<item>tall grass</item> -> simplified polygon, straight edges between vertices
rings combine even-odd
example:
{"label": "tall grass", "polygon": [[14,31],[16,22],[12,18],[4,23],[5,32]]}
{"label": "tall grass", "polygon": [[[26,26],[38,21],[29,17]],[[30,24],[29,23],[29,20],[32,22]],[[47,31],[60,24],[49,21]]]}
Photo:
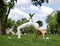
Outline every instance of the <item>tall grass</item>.
{"label": "tall grass", "polygon": [[[60,46],[60,36],[47,36],[51,39],[42,39],[41,35],[40,37],[39,35],[38,40],[35,39],[35,35],[31,34],[29,35],[22,35],[20,39],[17,39],[17,36],[8,35],[0,36],[0,46]],[[13,39],[8,39],[8,37],[11,37]]]}

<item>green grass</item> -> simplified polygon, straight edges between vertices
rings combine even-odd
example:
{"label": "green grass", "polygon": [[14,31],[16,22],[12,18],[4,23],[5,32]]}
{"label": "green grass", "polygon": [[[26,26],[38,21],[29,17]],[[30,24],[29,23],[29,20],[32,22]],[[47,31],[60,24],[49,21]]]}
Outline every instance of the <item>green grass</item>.
{"label": "green grass", "polygon": [[[23,36],[19,39],[17,39],[17,36],[7,35],[0,36],[0,46],[60,46],[60,36],[47,36],[51,39],[42,39],[41,35],[40,37],[39,35],[38,40],[35,40],[35,35],[31,35],[33,34],[29,35],[26,36],[22,35]],[[8,37],[11,37],[13,39],[8,39]]]}

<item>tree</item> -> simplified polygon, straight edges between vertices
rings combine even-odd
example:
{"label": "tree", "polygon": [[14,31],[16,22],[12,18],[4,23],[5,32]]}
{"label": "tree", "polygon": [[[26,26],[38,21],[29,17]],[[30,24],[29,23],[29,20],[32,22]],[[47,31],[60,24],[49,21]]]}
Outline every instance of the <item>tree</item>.
{"label": "tree", "polygon": [[[50,30],[52,34],[56,34],[56,28],[57,20],[56,19],[57,15],[53,13],[50,15],[49,14],[46,20],[48,24],[47,30],[48,28],[49,30],[49,32]],[[53,14],[54,14],[54,15],[53,16]]]}
{"label": "tree", "polygon": [[9,18],[8,20],[7,18],[7,28],[13,28],[15,23],[15,21]]}
{"label": "tree", "polygon": [[0,27],[1,31],[0,29],[0,34],[5,34],[6,27],[8,15],[9,15],[10,9],[12,9],[16,1],[17,3],[17,0],[10,0],[8,3],[8,0],[1,0],[0,3],[0,14],[1,12],[0,17]]}
{"label": "tree", "polygon": [[60,26],[60,18],[59,20],[60,15],[60,11],[57,11],[55,12],[50,15],[49,14],[46,20],[47,24],[48,22],[47,30],[48,30],[53,34],[57,34],[58,33],[59,35],[60,31],[59,32],[60,28],[59,30]]}
{"label": "tree", "polygon": [[28,27],[26,27],[20,32],[25,33],[35,33],[36,31],[36,30],[32,25]]}
{"label": "tree", "polygon": [[29,21],[30,20],[25,19],[27,18],[23,18],[18,20],[17,19],[16,23],[18,26],[25,23]]}
{"label": "tree", "polygon": [[29,21],[30,20],[25,19],[27,18],[24,18],[20,19],[15,22],[14,21],[14,25],[13,28],[14,26],[14,31],[17,31],[17,27]]}
{"label": "tree", "polygon": [[[37,5],[35,6],[40,5],[41,6],[43,2],[44,4],[45,0],[31,0],[33,3],[33,5]],[[50,0],[46,0],[47,4],[49,1]]]}
{"label": "tree", "polygon": [[36,15],[34,14],[29,13],[30,19],[32,19],[33,15]]}
{"label": "tree", "polygon": [[60,11],[57,11],[57,20],[59,26],[60,24]]}
{"label": "tree", "polygon": [[57,30],[58,32],[56,33],[60,34],[60,11],[57,11]]}
{"label": "tree", "polygon": [[2,28],[3,24],[2,26],[2,20],[1,22],[3,13],[4,12],[6,11],[5,5],[6,6],[3,1],[4,0],[1,0],[0,3],[0,14],[1,12],[0,17],[0,35],[2,32]]}

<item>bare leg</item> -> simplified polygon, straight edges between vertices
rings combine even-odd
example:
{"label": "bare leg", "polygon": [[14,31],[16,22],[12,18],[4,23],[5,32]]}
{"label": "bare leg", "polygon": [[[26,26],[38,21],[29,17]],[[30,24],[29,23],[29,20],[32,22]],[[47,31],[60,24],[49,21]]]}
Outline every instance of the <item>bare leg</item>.
{"label": "bare leg", "polygon": [[45,38],[45,34],[43,32],[42,34],[43,40]]}
{"label": "bare leg", "polygon": [[17,28],[17,30],[18,40],[21,36],[21,32],[19,28]]}
{"label": "bare leg", "polygon": [[36,32],[36,41],[38,38],[38,32]]}
{"label": "bare leg", "polygon": [[45,34],[46,32],[44,30],[40,29],[39,30],[42,34],[43,40],[45,38]]}

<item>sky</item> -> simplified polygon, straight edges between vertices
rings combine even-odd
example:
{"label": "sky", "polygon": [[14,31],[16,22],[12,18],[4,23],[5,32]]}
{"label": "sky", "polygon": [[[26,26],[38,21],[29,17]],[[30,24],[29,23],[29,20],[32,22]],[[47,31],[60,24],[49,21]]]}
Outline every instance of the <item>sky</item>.
{"label": "sky", "polygon": [[29,19],[29,13],[34,14],[35,14],[32,19],[35,23],[38,19],[39,20],[43,22],[43,26],[40,28],[46,29],[47,24],[46,21],[47,16],[53,12],[54,11],[60,10],[60,0],[49,0],[49,3],[44,2],[42,5],[43,6],[36,6],[32,4],[31,0],[17,0],[17,3],[15,5],[13,10],[12,8],[8,17],[8,18],[12,18],[10,19],[17,21],[18,19],[25,18]]}

